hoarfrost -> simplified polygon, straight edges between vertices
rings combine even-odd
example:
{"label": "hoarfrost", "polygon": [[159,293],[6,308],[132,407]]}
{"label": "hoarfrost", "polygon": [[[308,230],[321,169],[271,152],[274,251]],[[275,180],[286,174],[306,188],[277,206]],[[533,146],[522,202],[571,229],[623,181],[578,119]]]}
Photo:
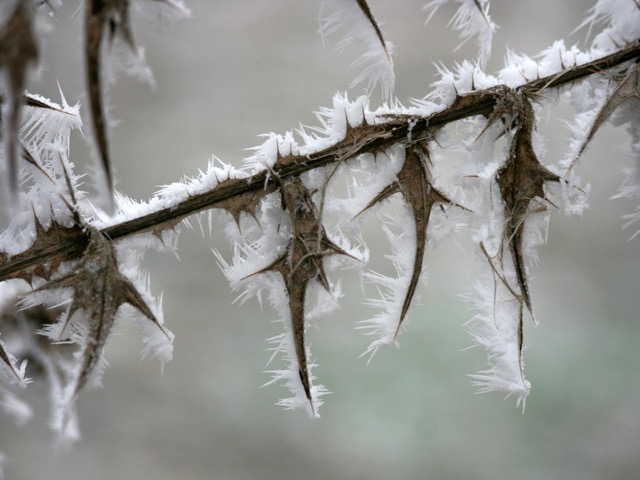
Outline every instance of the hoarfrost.
{"label": "hoarfrost", "polygon": [[[384,100],[388,101],[392,98],[395,80],[395,75],[392,57],[393,53],[393,45],[389,42],[384,40],[378,26],[373,17],[366,13],[367,7],[363,8],[362,2],[338,0],[322,0],[320,33],[324,37],[339,32],[343,32],[343,37],[337,44],[338,51],[342,51],[351,45],[362,47],[364,51],[357,60],[352,63],[351,68],[359,72],[350,87],[363,83],[367,83],[367,96],[380,84]],[[334,12],[327,15],[323,13],[327,8]]]}
{"label": "hoarfrost", "polygon": [[[466,43],[470,38],[477,37],[477,42],[479,47],[478,62],[482,69],[485,67],[491,53],[491,47],[493,35],[498,28],[489,15],[490,4],[489,0],[454,0],[460,5],[456,12],[449,23],[453,30],[458,31],[461,38],[461,42],[456,50]],[[429,22],[441,6],[452,0],[432,0],[423,7],[423,10],[427,12],[428,16],[425,23]]]}

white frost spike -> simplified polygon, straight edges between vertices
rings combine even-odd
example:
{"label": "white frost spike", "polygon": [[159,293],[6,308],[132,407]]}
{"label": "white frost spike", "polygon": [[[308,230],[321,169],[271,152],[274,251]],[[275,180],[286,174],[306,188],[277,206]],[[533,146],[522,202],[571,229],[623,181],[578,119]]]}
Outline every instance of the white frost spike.
{"label": "white frost spike", "polygon": [[58,441],[63,445],[70,445],[80,440],[81,436],[79,428],[77,412],[73,400],[73,385],[69,384],[59,390],[53,400],[53,409],[52,418],[50,426],[58,435]]}
{"label": "white frost spike", "polygon": [[310,129],[325,137],[317,140],[306,143],[300,154],[307,155],[321,149],[328,147],[333,143],[338,142],[344,138],[349,128],[360,126],[363,122],[375,123],[376,116],[369,111],[368,97],[362,95],[352,102],[348,99],[347,94],[336,93],[332,100],[332,107],[320,107],[315,114],[317,119],[321,125],[320,127],[310,127]]}
{"label": "white frost spike", "polygon": [[[395,81],[394,67],[392,58],[393,50],[393,45],[383,39],[378,26],[372,18],[368,18],[363,10],[362,2],[351,0],[321,0],[321,24],[319,30],[322,37],[338,32],[344,32],[342,38],[337,44],[337,50],[341,52],[351,45],[356,45],[365,49],[358,59],[352,63],[351,68],[356,69],[359,73],[352,83],[351,87],[366,82],[368,95],[380,83],[384,100],[388,101],[392,98]],[[323,13],[327,7],[334,12],[328,15]]]}
{"label": "white frost spike", "polygon": [[598,0],[594,6],[590,9],[587,17],[584,21],[576,30],[588,26],[588,34],[590,34],[595,24],[602,24],[607,25],[593,38],[593,48],[605,52],[609,52],[614,51],[625,45],[629,44],[637,39],[640,34],[640,11],[637,0]]}
{"label": "white frost spike", "polygon": [[[525,309],[521,296],[516,286],[518,284],[513,260],[504,239],[504,216],[501,205],[492,207],[490,200],[495,194],[490,193],[492,179],[478,176],[481,183],[488,187],[480,193],[484,198],[482,203],[477,205],[478,225],[472,239],[479,247],[476,272],[473,277],[471,292],[467,296],[476,313],[467,324],[474,344],[483,347],[487,353],[489,368],[470,376],[481,393],[495,391],[503,392],[510,396],[516,396],[518,406],[523,405],[531,388],[523,373],[522,347],[522,320]],[[537,261],[536,248],[545,242],[549,216],[549,210],[533,213],[526,220],[522,250],[526,269]]]}
{"label": "white frost spike", "polygon": [[465,60],[460,64],[456,64],[454,72],[441,65],[437,66],[439,78],[432,85],[435,89],[424,99],[430,101],[439,101],[440,103],[449,104],[460,94],[478,90],[488,89],[501,83],[495,76],[485,74],[476,64]]}
{"label": "white frost spike", "polygon": [[72,130],[81,128],[82,124],[79,112],[79,103],[72,107],[68,104],[60,88],[60,93],[62,106],[42,96],[34,94],[26,94],[28,99],[42,104],[48,106],[46,108],[31,106],[25,107],[25,120],[21,131],[21,135],[29,140],[29,142],[35,142],[45,148],[51,145],[56,145],[60,144],[63,147],[67,145],[69,135]]}
{"label": "white frost spike", "polygon": [[[283,382],[285,387],[292,393],[291,397],[280,399],[276,404],[290,410],[296,409],[305,410],[309,416],[319,418],[318,409],[323,403],[320,397],[330,392],[324,386],[314,384],[315,377],[312,372],[317,365],[311,359],[311,354],[308,344],[306,347],[307,369],[309,377],[311,401],[313,408],[310,404],[300,378],[300,369],[297,358],[290,312],[284,283],[278,274],[268,273],[259,277],[268,277],[265,284],[268,290],[267,295],[271,305],[279,315],[279,320],[284,329],[284,333],[267,340],[272,346],[273,353],[270,361],[277,355],[281,355],[286,367],[285,369],[266,371],[273,377],[264,386]],[[321,288],[317,285],[310,284],[308,289],[310,293],[315,288]]]}
{"label": "white frost spike", "polygon": [[[490,4],[489,0],[454,0],[460,6],[448,24],[453,30],[458,31],[461,38],[461,43],[456,49],[458,49],[473,37],[477,37],[477,42],[479,46],[478,61],[482,69],[484,68],[490,56],[491,51],[492,37],[498,26],[491,19],[489,15],[489,10]],[[422,8],[428,13],[428,17],[425,23],[429,22],[439,8],[439,7],[453,0],[433,0],[427,4]]]}
{"label": "white frost spike", "polygon": [[[369,361],[381,347],[392,344],[398,346],[396,339],[398,324],[407,290],[411,281],[416,243],[415,229],[412,222],[402,221],[403,216],[393,217],[389,215],[385,220],[399,230],[398,234],[391,230],[387,224],[383,224],[382,227],[389,240],[392,250],[391,254],[385,257],[392,261],[397,274],[394,278],[375,272],[367,272],[363,275],[366,281],[378,287],[379,297],[365,300],[367,304],[380,310],[373,318],[362,321],[359,329],[367,330],[369,335],[374,336],[375,339],[361,356],[369,356]],[[418,294],[416,294],[412,302],[415,306],[418,301]],[[424,281],[425,275],[424,270],[420,280]],[[403,326],[407,324],[405,319]]]}
{"label": "white frost spike", "polygon": [[120,272],[131,281],[144,301],[153,313],[158,324],[152,322],[135,308],[127,304],[122,305],[122,309],[128,318],[140,328],[144,345],[141,355],[143,359],[150,355],[158,359],[162,367],[173,358],[173,343],[175,336],[164,324],[164,319],[162,305],[162,296],[156,300],[151,293],[149,274],[141,270],[139,266],[142,262],[142,248],[135,249],[141,239],[132,238],[120,242],[117,247]]}
{"label": "white frost spike", "polygon": [[[636,160],[636,164],[632,167],[625,169],[624,172],[626,175],[625,179],[617,194],[612,198],[625,198],[631,200],[635,205],[635,209],[632,213],[624,215],[623,218],[628,219],[627,223],[624,226],[625,228],[640,224],[640,162]],[[635,238],[636,236],[640,235],[640,228],[634,233],[632,234],[631,239]]]}
{"label": "white frost spike", "polygon": [[[489,369],[470,375],[474,385],[479,386],[479,393],[496,391],[505,393],[509,396],[516,396],[518,406],[523,405],[530,390],[530,384],[524,376],[520,348],[519,350],[521,303],[504,283],[497,278],[484,256],[480,256],[472,288],[469,298],[477,312],[467,324],[474,344],[483,347],[487,353]],[[515,277],[515,273],[511,271],[509,277]]]}
{"label": "white frost spike", "polygon": [[[134,200],[119,192],[114,193],[116,210],[113,215],[95,208],[91,213],[92,217],[90,221],[92,226],[101,229],[124,222],[134,218],[156,212],[164,208],[168,208],[188,199],[192,196],[199,194],[214,188],[221,182],[231,178],[239,178],[249,176],[244,172],[238,170],[232,166],[224,163],[216,157],[212,157],[208,162],[206,170],[202,171],[192,177],[186,177],[179,181],[162,186],[148,201],[140,201]],[[163,249],[176,250],[177,235],[172,233],[169,227],[160,232],[137,236],[141,240],[133,245],[134,249],[143,246],[148,249],[160,243]]]}
{"label": "white frost spike", "polygon": [[[632,138],[631,147],[633,153],[635,157],[633,166],[629,167],[624,170],[625,178],[618,192],[613,198],[622,198],[630,200],[634,203],[634,212],[627,214],[622,217],[628,220],[624,227],[626,228],[631,226],[640,224],[640,123],[635,115],[629,129]],[[640,228],[630,237],[633,238],[640,235]]]}
{"label": "white frost spike", "polygon": [[[467,147],[469,151],[464,165],[459,173],[464,182],[466,192],[465,205],[473,211],[472,220],[472,243],[478,246],[475,271],[470,292],[465,297],[472,304],[475,314],[467,324],[474,345],[481,346],[487,353],[488,368],[470,376],[474,384],[479,387],[479,392],[499,391],[516,398],[518,406],[523,406],[531,387],[523,372],[522,349],[522,320],[526,310],[521,293],[509,244],[510,239],[505,238],[505,214],[495,180],[500,165],[496,158],[494,139],[500,133],[497,127],[492,125],[479,139],[476,132],[484,127],[479,120],[470,125],[470,138],[478,140],[468,142]],[[528,270],[537,260],[536,247],[545,242],[550,212],[531,204],[524,226],[521,250],[524,268]],[[532,141],[539,151],[538,140],[534,132]]]}
{"label": "white frost spike", "polygon": [[33,415],[33,411],[29,405],[12,392],[0,386],[0,410],[1,410],[8,415],[14,418],[19,427],[23,425],[31,419]]}
{"label": "white frost spike", "polygon": [[272,168],[280,156],[298,155],[299,149],[292,132],[288,131],[283,135],[272,133],[260,135],[266,139],[260,146],[249,148],[256,153],[243,160],[244,167],[254,174],[265,169],[266,167]]}
{"label": "white frost spike", "polygon": [[[267,340],[273,347],[269,348],[273,352],[269,362],[277,355],[281,355],[286,365],[284,369],[266,371],[271,375],[271,380],[264,384],[263,387],[274,384],[281,383],[291,392],[292,396],[278,400],[277,405],[287,410],[305,410],[310,417],[319,418],[318,409],[324,403],[321,397],[330,393],[324,386],[315,384],[316,377],[311,373],[317,365],[314,361],[308,361],[307,368],[309,373],[310,389],[313,406],[312,410],[299,377],[299,367],[296,358],[295,346],[292,340],[293,336],[291,331],[290,322],[281,321],[285,327],[285,332]],[[311,358],[308,346],[306,350],[307,359]]]}

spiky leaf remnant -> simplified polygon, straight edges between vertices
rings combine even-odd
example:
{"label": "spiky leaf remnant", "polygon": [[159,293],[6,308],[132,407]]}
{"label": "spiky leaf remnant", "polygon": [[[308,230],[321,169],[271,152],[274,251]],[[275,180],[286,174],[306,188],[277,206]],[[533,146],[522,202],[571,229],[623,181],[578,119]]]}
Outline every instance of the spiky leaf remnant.
{"label": "spiky leaf remnant", "polygon": [[301,382],[313,413],[315,413],[308,370],[305,340],[305,302],[308,283],[315,279],[329,292],[330,286],[323,264],[323,257],[337,254],[350,255],[329,239],[319,217],[310,192],[299,177],[292,177],[278,181],[282,199],[283,208],[289,213],[291,224],[291,238],[287,246],[286,252],[268,266],[256,273],[277,272],[281,274],[287,291],[292,328]]}
{"label": "spiky leaf remnant", "polygon": [[60,330],[62,335],[76,312],[82,311],[88,326],[88,331],[79,371],[74,388],[75,395],[84,387],[97,364],[115,321],[117,311],[124,304],[131,305],[162,330],[161,326],[151,309],[133,283],[119,271],[114,245],[95,228],[87,226],[88,244],[83,256],[70,272],[52,280],[34,291],[34,293],[52,290],[73,289],[73,298],[66,316],[65,324]]}
{"label": "spiky leaf remnant", "polygon": [[116,35],[120,35],[132,52],[137,51],[130,22],[128,0],[91,0],[86,2],[85,31],[86,40],[85,47],[86,78],[92,123],[95,139],[103,169],[106,176],[108,192],[111,196],[113,184],[107,129],[107,122],[103,99],[101,52],[104,35],[108,33],[108,41],[111,46]]}
{"label": "spiky leaf remnant", "polygon": [[358,6],[375,32],[376,35],[380,43],[381,48],[383,49],[389,61],[391,61],[391,55],[387,47],[387,45],[380,28],[375,18],[372,13],[370,8],[366,0],[355,0]]}
{"label": "spiky leaf remnant", "polygon": [[518,347],[521,371],[522,365],[523,331],[523,310],[524,306],[533,316],[533,311],[523,250],[524,246],[524,235],[527,217],[547,207],[541,203],[545,198],[545,185],[549,182],[559,182],[561,178],[540,164],[532,144],[532,137],[535,120],[533,108],[528,98],[521,92],[504,89],[502,95],[497,99],[495,108],[489,119],[489,125],[499,121],[503,122],[506,129],[513,132],[508,156],[505,162],[496,173],[495,180],[498,186],[503,205],[505,222],[501,250],[496,256],[491,257],[482,243],[480,248],[496,273],[502,269],[496,264],[504,261],[503,256],[507,248],[514,268],[517,286],[510,285],[508,279],[498,272],[498,276],[508,289],[520,303],[518,326]]}
{"label": "spiky leaf remnant", "polygon": [[29,2],[23,1],[16,1],[15,8],[4,25],[0,26],[0,74],[4,74],[7,91],[8,119],[3,121],[0,111],[0,137],[5,136],[2,140],[5,146],[10,189],[13,197],[17,193],[18,181],[18,170],[19,140],[18,135],[20,127],[21,110],[24,100],[23,94],[26,86],[28,72],[38,59],[38,44],[33,31],[33,22]]}
{"label": "spiky leaf remnant", "polygon": [[534,116],[532,106],[526,97],[521,94],[517,102],[518,108],[516,122],[517,126],[512,140],[508,159],[496,174],[496,181],[499,187],[505,210],[505,222],[504,240],[509,246],[515,268],[519,288],[524,304],[531,313],[533,313],[525,265],[523,258],[523,244],[525,221],[532,212],[531,205],[536,199],[541,200],[545,199],[544,185],[548,182],[560,182],[560,177],[541,165],[534,150],[532,143],[532,134],[534,126]]}
{"label": "spiky leaf remnant", "polygon": [[415,228],[416,238],[416,251],[414,257],[413,268],[410,282],[407,288],[396,330],[397,335],[408,311],[415,293],[420,278],[427,242],[427,231],[432,209],[435,203],[450,204],[450,200],[433,186],[429,166],[430,159],[428,148],[425,144],[416,144],[405,147],[405,159],[402,167],[397,176],[397,181],[384,188],[360,213],[361,213],[397,193],[401,194],[404,200],[411,210]]}

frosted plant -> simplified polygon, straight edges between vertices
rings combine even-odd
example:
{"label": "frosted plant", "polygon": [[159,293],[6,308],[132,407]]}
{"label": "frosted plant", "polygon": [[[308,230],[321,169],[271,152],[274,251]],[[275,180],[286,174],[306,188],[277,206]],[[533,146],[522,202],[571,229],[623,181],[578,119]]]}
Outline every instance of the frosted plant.
{"label": "frosted plant", "polygon": [[[393,96],[394,75],[391,46],[366,0],[324,0],[320,30],[323,36],[340,32],[339,50],[352,44],[363,51],[354,64],[355,84],[366,82],[366,94],[351,101],[346,93],[336,93],[331,106],[318,109],[316,125],[281,134],[269,133],[242,164],[234,167],[214,157],[199,175],[166,185],[145,202],[114,191],[105,89],[118,69],[150,81],[152,75],[134,38],[132,14],[186,16],[189,10],[178,0],[98,0],[82,2],[85,36],[83,43],[90,122],[86,132],[94,141],[106,201],[90,198],[80,188],[80,177],[71,158],[70,133],[83,128],[78,105],[69,105],[61,92],[59,104],[25,90],[38,63],[44,18],[55,12],[56,1],[13,0],[0,3],[0,92],[2,100],[0,170],[11,217],[0,238],[0,409],[24,422],[32,413],[21,395],[31,381],[48,383],[52,408],[52,424],[62,439],[75,440],[80,434],[75,404],[84,389],[99,385],[107,364],[103,351],[119,322],[134,321],[143,333],[143,353],[168,362],[173,354],[173,335],[165,325],[161,304],[151,293],[150,280],[139,265],[146,250],[175,251],[180,224],[194,218],[204,233],[203,218],[211,225],[213,209],[227,212],[231,259],[215,250],[216,259],[241,303],[254,298],[271,306],[283,331],[267,341],[282,367],[268,367],[272,383],[283,384],[291,394],[277,403],[288,409],[302,409],[315,418],[329,389],[321,384],[306,336],[307,329],[320,317],[336,314],[342,292],[340,268],[356,268],[377,293],[364,301],[378,310],[359,324],[372,340],[363,355],[370,357],[386,345],[397,345],[426,279],[429,249],[463,228],[468,230],[475,253],[476,273],[465,295],[475,312],[467,324],[473,343],[486,349],[488,365],[470,376],[481,392],[498,391],[523,406],[531,387],[524,370],[525,333],[528,319],[537,324],[530,282],[539,246],[546,241],[550,210],[557,208],[567,214],[579,214],[587,205],[588,187],[577,174],[580,158],[605,122],[628,127],[636,164],[629,169],[618,195],[635,203],[627,225],[640,224],[639,101],[640,9],[634,0],[598,0],[584,22],[594,40],[586,50],[557,41],[537,55],[507,52],[504,68],[493,74],[483,71],[497,27],[489,17],[489,1],[461,1],[450,24],[465,41],[476,36],[480,47],[478,59],[440,68],[430,93],[406,106]],[[575,110],[564,157],[556,162],[544,157],[544,140],[537,129],[541,113],[551,110],[563,97]],[[389,242],[393,275],[368,269],[370,253],[361,224],[368,215],[376,215]],[[439,175],[444,160],[435,153],[436,147],[464,152],[464,160],[449,185]],[[384,204],[394,196],[401,202],[401,217],[384,214]],[[380,84],[386,103],[372,107],[371,92]],[[425,6],[431,20],[446,0],[434,0]],[[347,179],[347,193],[337,187],[337,179]],[[458,135],[450,139],[448,126],[457,127]]]}
{"label": "frosted plant", "polygon": [[[392,57],[393,53],[393,45],[385,40],[380,27],[365,0],[321,0],[321,20],[320,33],[325,36],[337,33],[343,33],[343,37],[338,43],[338,50],[341,51],[354,44],[364,50],[357,60],[352,63],[351,68],[359,72],[353,81],[351,87],[367,81],[367,88],[369,93],[379,82],[385,99],[390,100],[392,96],[395,80]],[[328,10],[332,11],[330,14],[324,13]]]}
{"label": "frosted plant", "polygon": [[[472,38],[477,36],[477,42],[479,47],[478,60],[480,65],[484,67],[490,56],[492,39],[497,27],[489,15],[490,0],[454,0],[460,5],[451,20],[449,24],[453,29],[459,32],[462,41],[458,48]],[[445,4],[450,2],[450,0],[433,0],[424,6],[424,9],[428,14],[426,22],[430,21],[440,7]]]}

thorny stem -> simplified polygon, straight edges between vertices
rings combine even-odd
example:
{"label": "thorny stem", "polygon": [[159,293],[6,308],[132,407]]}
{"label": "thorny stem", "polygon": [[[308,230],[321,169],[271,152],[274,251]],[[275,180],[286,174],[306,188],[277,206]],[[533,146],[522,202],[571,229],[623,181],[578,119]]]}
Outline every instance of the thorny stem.
{"label": "thorny stem", "polygon": [[[477,115],[490,115],[497,101],[493,89],[475,92],[471,95],[461,95],[449,106],[427,117],[417,117],[413,116],[395,117],[390,116],[391,120],[372,125],[365,123],[352,129],[356,133],[325,149],[307,156],[290,156],[273,170],[279,179],[298,176],[305,172],[370,152],[381,151],[399,142],[407,142],[409,130],[413,138],[421,138],[428,130]],[[267,170],[243,179],[228,179],[207,192],[196,194],[174,205],[103,229],[101,233],[112,241],[160,228],[164,225],[173,225],[189,216],[211,208],[224,201],[240,195],[265,188],[276,181]],[[532,96],[550,88],[558,88],[593,75],[604,73],[625,62],[640,59],[640,40],[617,52],[581,65],[568,68],[556,74],[528,82],[517,88],[527,95]],[[11,259],[0,265],[0,282],[10,277],[14,273],[36,265],[48,258],[63,255],[67,258],[75,253],[79,256],[86,246],[86,238],[78,236],[38,250],[26,257]]]}

